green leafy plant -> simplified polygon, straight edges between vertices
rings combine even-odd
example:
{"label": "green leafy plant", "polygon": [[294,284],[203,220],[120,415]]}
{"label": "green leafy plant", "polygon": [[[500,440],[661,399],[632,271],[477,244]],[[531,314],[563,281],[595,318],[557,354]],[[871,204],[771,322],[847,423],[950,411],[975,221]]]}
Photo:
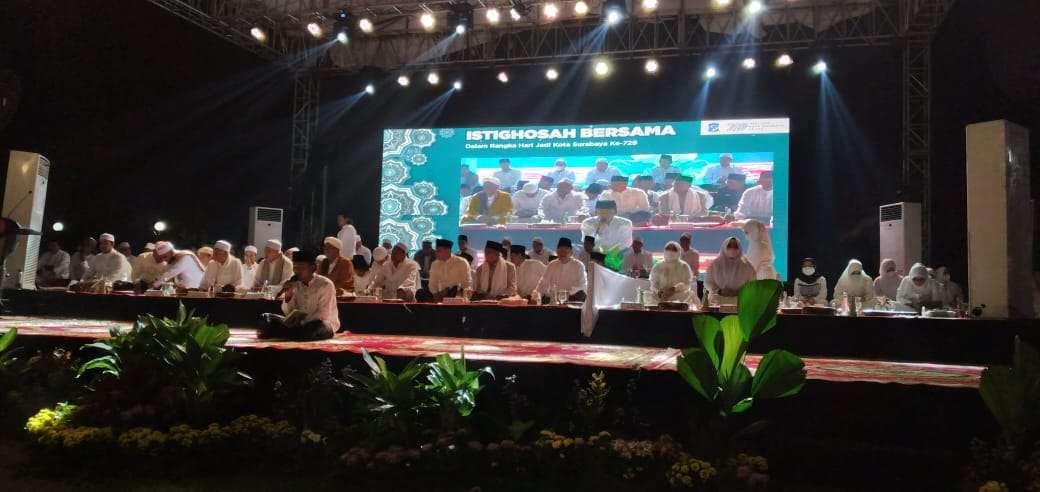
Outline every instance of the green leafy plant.
{"label": "green leafy plant", "polygon": [[446,427],[453,427],[454,414],[464,417],[469,416],[476,406],[476,398],[482,388],[480,376],[486,374],[493,377],[491,367],[484,367],[473,371],[467,369],[463,347],[460,359],[453,359],[447,353],[437,356],[435,362],[429,364],[428,383],[425,388],[442,408],[442,418]]}
{"label": "green leafy plant", "polygon": [[980,394],[988,409],[1001,426],[1006,441],[1011,444],[1019,444],[1023,438],[1029,439],[1035,436],[1040,427],[1040,353],[1033,347],[1016,337],[1012,366],[994,366],[984,369],[981,375],[979,388]]}
{"label": "green leafy plant", "polygon": [[11,347],[17,336],[17,328],[12,327],[0,337],[0,370],[7,368],[16,361],[15,354],[15,350],[9,350]]}
{"label": "green leafy plant", "polygon": [[388,425],[395,430],[407,433],[411,422],[418,417],[423,408],[427,405],[427,401],[417,380],[426,367],[413,358],[401,371],[396,373],[388,368],[385,360],[377,356],[373,356],[363,349],[362,356],[371,371],[371,376],[350,373],[346,375],[353,383],[350,387],[361,396],[367,410],[375,413]]}
{"label": "green leafy plant", "polygon": [[725,317],[721,320],[705,314],[694,318],[694,328],[701,346],[684,349],[677,361],[677,369],[682,378],[722,417],[748,410],[756,399],[787,397],[798,393],[805,383],[804,362],[794,354],[780,349],[771,351],[762,358],[754,375],[745,363],[746,350],[751,341],[773,328],[776,324],[777,310],[782,286],[777,280],[760,280],[747,283],[738,293],[738,315]]}

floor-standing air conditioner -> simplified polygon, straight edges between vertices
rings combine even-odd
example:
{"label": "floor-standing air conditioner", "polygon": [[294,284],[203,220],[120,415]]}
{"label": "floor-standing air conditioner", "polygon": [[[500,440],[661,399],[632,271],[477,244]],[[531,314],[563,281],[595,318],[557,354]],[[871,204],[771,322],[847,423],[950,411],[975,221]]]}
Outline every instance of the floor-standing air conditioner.
{"label": "floor-standing air conditioner", "polygon": [[[38,231],[42,230],[47,187],[49,176],[49,160],[42,155],[29,152],[11,151],[10,156],[3,203],[2,216],[12,219],[24,228]],[[8,288],[16,288],[35,289],[36,272],[39,254],[40,235],[15,235],[18,242],[6,262],[5,267],[6,276],[3,280],[3,287]]]}
{"label": "floor-standing air conditioner", "polygon": [[248,235],[250,244],[256,246],[262,252],[266,242],[271,239],[282,240],[284,209],[254,206],[249,208],[249,226]]}
{"label": "floor-standing air conditioner", "polygon": [[911,266],[921,260],[922,252],[921,229],[921,204],[904,202],[879,206],[880,220],[880,259],[890,258],[895,261],[899,272],[906,274]]}

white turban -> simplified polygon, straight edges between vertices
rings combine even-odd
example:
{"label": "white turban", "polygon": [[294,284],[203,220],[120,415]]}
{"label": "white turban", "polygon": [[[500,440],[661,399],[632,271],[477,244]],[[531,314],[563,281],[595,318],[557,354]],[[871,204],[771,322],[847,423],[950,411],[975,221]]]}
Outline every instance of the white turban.
{"label": "white turban", "polygon": [[121,242],[120,244],[119,242],[118,248],[130,248],[130,244],[127,242]]}
{"label": "white turban", "polygon": [[325,238],[323,244],[327,245],[331,245],[337,249],[342,250],[342,241],[334,236],[330,236]]}
{"label": "white turban", "polygon": [[174,247],[171,242],[160,241],[155,247],[155,252],[159,255],[163,255],[170,252],[174,251]]}
{"label": "white turban", "polygon": [[380,261],[384,260],[387,256],[387,250],[380,245],[372,250],[372,256],[374,261]]}
{"label": "white turban", "polygon": [[522,189],[524,193],[529,194],[535,194],[538,189],[537,183],[529,182],[525,183]]}
{"label": "white turban", "polygon": [[496,178],[492,177],[488,176],[490,177],[486,177],[481,181],[484,183],[491,183],[496,185],[500,185],[500,181]]}
{"label": "white turban", "polygon": [[282,244],[280,240],[275,239],[271,239],[266,242],[265,247],[268,248],[274,249],[280,252],[282,249]]}
{"label": "white turban", "polygon": [[286,254],[290,255],[290,256],[294,253],[300,251],[300,248],[296,247],[292,247],[286,250]]}
{"label": "white turban", "polygon": [[220,240],[215,243],[214,248],[217,250],[221,250],[226,252],[230,252],[231,248],[231,244],[227,241],[223,240]]}
{"label": "white turban", "polygon": [[100,241],[104,241],[115,242],[115,238],[112,234],[108,233],[104,233],[102,234],[101,234],[99,239]]}
{"label": "white turban", "polygon": [[251,253],[249,252],[256,254],[258,251],[257,247],[252,245],[248,245],[250,246],[246,246],[244,250],[247,253]]}
{"label": "white turban", "polygon": [[149,242],[144,246],[144,250],[149,251],[153,251],[156,249],[156,245],[153,243]]}
{"label": "white turban", "polygon": [[202,247],[197,250],[197,254],[200,255],[206,254],[211,255],[213,254],[213,249],[209,247]]}

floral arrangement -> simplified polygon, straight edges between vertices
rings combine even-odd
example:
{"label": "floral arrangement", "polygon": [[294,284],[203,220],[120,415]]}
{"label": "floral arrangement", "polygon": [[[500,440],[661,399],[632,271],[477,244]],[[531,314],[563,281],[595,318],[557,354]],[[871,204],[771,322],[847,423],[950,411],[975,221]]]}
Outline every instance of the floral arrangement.
{"label": "floral arrangement", "polygon": [[670,485],[677,488],[681,488],[693,490],[707,490],[712,479],[718,475],[718,471],[708,462],[687,456],[683,456],[671,466],[667,473],[667,479]]}

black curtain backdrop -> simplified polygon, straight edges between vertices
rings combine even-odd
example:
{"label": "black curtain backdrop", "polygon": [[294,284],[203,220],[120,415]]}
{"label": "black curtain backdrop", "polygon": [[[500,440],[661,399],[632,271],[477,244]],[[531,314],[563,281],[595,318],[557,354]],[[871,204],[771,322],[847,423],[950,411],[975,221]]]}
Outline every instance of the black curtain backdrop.
{"label": "black curtain backdrop", "polygon": [[[172,224],[169,236],[186,246],[227,238],[240,245],[245,240],[249,205],[286,206],[292,93],[287,73],[146,2],[6,0],[0,20],[0,68],[15,69],[25,91],[13,123],[0,133],[0,150],[35,150],[53,161],[46,224],[62,219],[68,230],[58,236],[69,248],[76,237],[108,231],[138,244],[151,239],[151,223],[162,218]],[[877,205],[917,197],[900,193],[900,54],[895,47],[792,52],[797,64],[781,72],[768,66],[777,53],[762,53],[754,73],[740,71],[739,58],[665,58],[658,76],[646,77],[639,62],[617,62],[612,76],[605,81],[591,79],[589,64],[559,66],[561,78],[553,84],[544,80],[544,67],[512,67],[507,87],[494,80],[498,70],[441,71],[441,89],[429,88],[422,74],[414,74],[410,90],[397,89],[393,76],[371,72],[322,80],[322,124],[313,152],[314,187],[323,165],[329,167],[329,210],[324,229],[334,232],[333,210],[347,210],[370,246],[377,236],[381,130],[386,127],[445,127],[521,124],[553,124],[776,116],[791,117],[791,267],[803,256],[817,256],[826,275],[836,277],[850,257],[860,258],[873,274],[878,264]],[[950,264],[961,278],[965,269],[964,124],[1004,117],[1033,129],[1033,163],[1039,159],[1040,71],[1036,2],[960,0],[937,36],[933,56],[934,264]],[[717,64],[722,77],[712,83],[705,104],[696,104],[702,70],[709,61]],[[461,75],[466,87],[436,111],[421,111]],[[824,54],[831,68],[827,87],[809,73],[810,64]],[[374,80],[380,92],[344,111],[346,99]]]}

